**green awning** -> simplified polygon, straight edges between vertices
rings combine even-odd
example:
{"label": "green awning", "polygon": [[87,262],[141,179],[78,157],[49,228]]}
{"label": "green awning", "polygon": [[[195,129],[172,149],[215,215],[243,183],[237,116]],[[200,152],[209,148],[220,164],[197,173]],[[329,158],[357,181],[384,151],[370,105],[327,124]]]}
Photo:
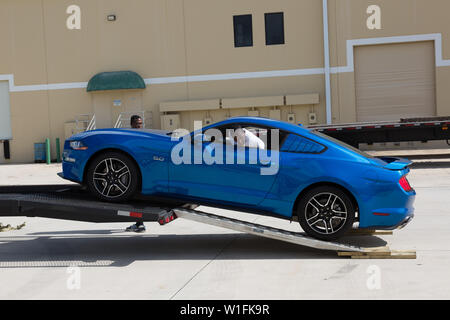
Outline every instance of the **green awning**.
{"label": "green awning", "polygon": [[115,72],[106,72],[100,73],[91,78],[88,84],[87,89],[88,92],[94,91],[107,90],[135,89],[145,89],[146,87],[145,83],[142,77],[138,74],[132,71],[119,71]]}

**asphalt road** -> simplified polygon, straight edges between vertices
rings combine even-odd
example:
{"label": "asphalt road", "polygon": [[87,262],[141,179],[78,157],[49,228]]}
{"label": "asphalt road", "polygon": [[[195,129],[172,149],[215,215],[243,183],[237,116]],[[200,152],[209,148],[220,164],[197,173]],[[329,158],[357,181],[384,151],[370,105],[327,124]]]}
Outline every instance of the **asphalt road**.
{"label": "asphalt road", "polygon": [[[257,299],[450,299],[450,293],[450,171],[450,157],[437,157],[417,160],[409,176],[409,180],[417,192],[415,218],[405,229],[396,231],[390,236],[353,236],[342,240],[358,245],[375,247],[388,244],[392,249],[414,249],[418,252],[416,260],[354,260],[337,257],[336,253],[318,250],[235,232],[181,219],[164,226],[147,222],[147,233],[132,234],[122,231],[130,224],[96,224],[36,218],[0,218],[0,223],[16,225],[27,222],[22,230],[0,232],[0,299]],[[0,170],[0,184],[67,183],[55,175],[60,169],[60,165],[1,165]],[[199,207],[202,210],[297,231],[301,231],[298,224],[265,217],[204,207]]]}

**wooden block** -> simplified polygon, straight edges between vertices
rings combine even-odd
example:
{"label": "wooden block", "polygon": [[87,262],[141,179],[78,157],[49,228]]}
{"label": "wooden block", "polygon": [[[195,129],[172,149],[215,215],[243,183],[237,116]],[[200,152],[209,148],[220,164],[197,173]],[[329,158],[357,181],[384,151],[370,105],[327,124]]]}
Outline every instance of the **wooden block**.
{"label": "wooden block", "polygon": [[414,251],[393,251],[388,255],[383,255],[379,256],[373,255],[353,256],[350,257],[353,259],[416,259],[417,257],[416,252]]}
{"label": "wooden block", "polygon": [[372,256],[379,255],[377,256],[389,254],[390,250],[388,246],[387,246],[382,247],[367,248],[362,252],[358,252],[344,251],[338,252],[338,256],[357,256],[374,255]]}
{"label": "wooden block", "polygon": [[367,249],[363,252],[338,252],[338,256],[349,257],[353,259],[416,259],[416,251],[412,250],[390,250],[389,247],[380,247],[378,248],[373,248]]}

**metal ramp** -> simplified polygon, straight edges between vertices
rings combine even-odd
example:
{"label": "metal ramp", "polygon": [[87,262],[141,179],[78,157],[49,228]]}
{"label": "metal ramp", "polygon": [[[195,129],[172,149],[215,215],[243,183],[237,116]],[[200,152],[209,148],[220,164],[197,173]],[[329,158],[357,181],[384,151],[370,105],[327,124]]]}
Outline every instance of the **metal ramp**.
{"label": "metal ramp", "polygon": [[[310,237],[303,233],[293,232],[253,223],[199,211],[185,206],[181,208],[174,208],[172,211],[176,217],[224,228],[230,229],[236,231],[277,240],[291,243],[307,247],[323,250],[336,251],[339,257],[346,257],[354,259],[416,259],[416,252],[413,250],[391,250],[388,246],[372,248],[365,248],[344,243],[323,241]],[[356,231],[354,235],[392,235],[392,232],[376,231],[376,230],[361,232]],[[168,220],[166,217],[166,223],[174,219],[173,214]]]}
{"label": "metal ramp", "polygon": [[365,252],[365,249],[360,247],[334,242],[328,242],[312,238],[302,233],[293,232],[252,223],[199,211],[185,208],[175,208],[173,211],[177,217],[210,225],[221,227],[241,232],[291,243],[318,249],[335,251],[356,252]]}

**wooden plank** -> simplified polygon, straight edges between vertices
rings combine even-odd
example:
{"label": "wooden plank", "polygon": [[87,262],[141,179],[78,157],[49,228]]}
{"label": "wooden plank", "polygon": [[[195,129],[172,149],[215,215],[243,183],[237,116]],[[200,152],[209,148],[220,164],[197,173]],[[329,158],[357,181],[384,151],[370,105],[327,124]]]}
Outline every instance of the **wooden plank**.
{"label": "wooden plank", "polygon": [[338,252],[338,256],[347,257],[354,259],[416,259],[417,255],[415,250],[390,250],[389,247],[380,247],[376,248],[369,248],[362,252]]}
{"label": "wooden plank", "polygon": [[352,259],[416,259],[417,257],[416,252],[414,251],[391,251],[389,255],[385,255],[375,256],[375,255],[351,256]]}
{"label": "wooden plank", "polygon": [[342,251],[338,252],[338,256],[365,256],[369,255],[374,256],[383,256],[387,255],[391,252],[389,247],[388,246],[384,246],[382,247],[367,248],[362,252],[358,252]]}

